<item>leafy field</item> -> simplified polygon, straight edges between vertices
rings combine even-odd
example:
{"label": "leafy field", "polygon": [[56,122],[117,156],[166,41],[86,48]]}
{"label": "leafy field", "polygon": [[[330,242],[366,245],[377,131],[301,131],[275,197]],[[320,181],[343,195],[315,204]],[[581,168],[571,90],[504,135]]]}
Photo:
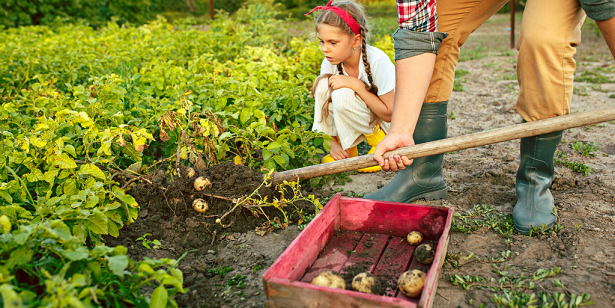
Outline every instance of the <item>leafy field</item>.
{"label": "leafy field", "polygon": [[[183,276],[172,259],[133,261],[128,258],[124,247],[105,247],[102,235],[118,236],[122,227],[137,220],[140,206],[126,191],[133,182],[147,181],[148,176],[162,167],[167,178],[174,179],[183,165],[205,167],[237,157],[244,165],[264,171],[292,169],[317,163],[327,143],[322,135],[310,132],[313,110],[308,90],[319,68],[322,55],[314,40],[305,36],[291,37],[271,4],[255,3],[240,10],[232,17],[221,15],[208,25],[194,25],[187,19],[170,24],[161,18],[139,27],[118,27],[114,22],[97,30],[81,25],[31,26],[0,31],[0,123],[1,136],[0,145],[0,220],[3,232],[1,237],[0,288],[5,307],[63,305],[83,307],[143,305],[151,300],[141,291],[143,286],[154,287],[150,307],[175,306],[174,295],[182,291]],[[391,38],[381,38],[375,44],[392,51]]]}

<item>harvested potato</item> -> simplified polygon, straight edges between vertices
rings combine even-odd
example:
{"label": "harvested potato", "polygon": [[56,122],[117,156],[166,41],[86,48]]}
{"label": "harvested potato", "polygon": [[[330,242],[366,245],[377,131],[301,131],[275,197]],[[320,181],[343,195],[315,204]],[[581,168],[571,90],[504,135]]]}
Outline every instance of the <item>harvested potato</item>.
{"label": "harvested potato", "polygon": [[206,188],[210,188],[212,187],[212,183],[211,182],[208,178],[201,176],[202,177],[198,177],[194,182],[194,187],[197,191],[201,191]]}
{"label": "harvested potato", "polygon": [[187,167],[185,173],[186,171],[186,175],[190,178],[192,178],[195,174],[195,170],[192,168],[191,167]]}
{"label": "harvested potato", "polygon": [[421,233],[416,231],[411,231],[407,236],[407,242],[411,245],[415,246],[420,244],[422,241],[423,237]]}
{"label": "harvested potato", "polygon": [[416,249],[414,253],[415,256],[418,261],[423,264],[430,264],[433,262],[435,255],[435,251],[434,247],[430,244],[420,244]]}
{"label": "harvested potato", "polygon": [[324,271],[317,276],[312,279],[311,283],[317,285],[333,288],[342,289],[346,289],[346,283],[341,275],[334,271]]}
{"label": "harvested potato", "polygon": [[353,278],[352,283],[352,289],[360,292],[379,295],[382,291],[382,284],[379,278],[372,274],[367,272],[363,272],[358,274]]}
{"label": "harvested potato", "polygon": [[201,213],[203,213],[207,211],[209,207],[209,205],[205,200],[201,199],[195,199],[193,202],[193,208],[196,212]]}
{"label": "harvested potato", "polygon": [[401,292],[405,295],[412,298],[420,296],[423,289],[426,278],[426,273],[416,269],[410,271],[404,272],[398,279],[398,286]]}

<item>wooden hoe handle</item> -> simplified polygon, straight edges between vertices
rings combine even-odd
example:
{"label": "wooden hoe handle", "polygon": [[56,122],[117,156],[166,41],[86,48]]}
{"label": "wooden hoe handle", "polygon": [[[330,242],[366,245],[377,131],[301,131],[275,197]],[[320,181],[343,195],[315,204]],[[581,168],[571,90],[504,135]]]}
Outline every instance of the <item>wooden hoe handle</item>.
{"label": "wooden hoe handle", "polygon": [[[615,120],[615,107],[607,108],[544,119],[481,132],[444,139],[401,148],[385,153],[384,157],[394,154],[407,157],[411,159],[481,146],[559,131],[571,128]],[[275,173],[273,177],[273,184],[278,184],[284,181],[294,181],[301,180],[379,165],[373,158],[373,154],[369,154],[328,163]]]}

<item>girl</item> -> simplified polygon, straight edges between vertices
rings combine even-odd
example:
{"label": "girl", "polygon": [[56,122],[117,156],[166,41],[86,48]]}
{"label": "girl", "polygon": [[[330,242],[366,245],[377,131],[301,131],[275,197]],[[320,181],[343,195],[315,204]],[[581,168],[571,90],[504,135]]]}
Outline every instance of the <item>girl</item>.
{"label": "girl", "polygon": [[[352,1],[340,1],[332,5],[330,0],[326,7],[318,6],[306,15],[316,10],[323,10],[316,20],[315,29],[320,42],[321,49],[325,56],[321,66],[320,76],[316,79],[312,91],[315,101],[315,114],[313,130],[323,132],[333,137],[330,153],[321,159],[323,163],[357,156],[357,145],[366,139],[372,147],[368,154],[373,153],[377,144],[384,138],[390,127],[395,83],[395,66],[384,52],[366,43],[366,19],[360,6]],[[382,169],[376,166],[357,170],[361,172],[374,172]]]}

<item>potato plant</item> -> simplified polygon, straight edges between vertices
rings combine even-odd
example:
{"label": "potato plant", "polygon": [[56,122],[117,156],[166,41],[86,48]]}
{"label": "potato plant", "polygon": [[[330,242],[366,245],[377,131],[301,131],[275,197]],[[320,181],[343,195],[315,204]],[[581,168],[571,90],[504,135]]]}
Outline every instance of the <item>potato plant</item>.
{"label": "potato plant", "polygon": [[[183,292],[181,271],[174,269],[172,260],[147,260],[136,263],[127,258],[125,248],[104,247],[102,235],[119,236],[119,229],[138,218],[139,205],[126,191],[134,181],[145,180],[161,165],[171,163],[167,176],[181,176],[177,167],[181,163],[197,167],[197,163],[212,164],[238,156],[249,166],[271,172],[317,164],[328,147],[328,136],[310,131],[313,114],[313,102],[308,90],[319,68],[322,55],[315,41],[305,37],[291,37],[277,16],[276,5],[255,2],[239,10],[233,17],[223,14],[210,23],[206,32],[186,20],[172,24],[160,18],[140,26],[119,26],[113,22],[96,30],[85,25],[57,22],[52,25],[11,28],[0,32],[0,122],[0,219],[4,233],[1,237],[0,290],[4,303],[15,301],[24,305],[79,306],[78,300],[86,306],[139,306],[148,302],[151,307],[174,306],[174,294]],[[296,200],[309,198],[295,194],[287,200],[252,200],[251,209],[256,212],[260,206],[274,206],[282,212],[280,226],[289,223],[284,208]],[[392,55],[392,41],[389,36],[372,43]],[[151,285],[154,290],[150,295],[141,294],[141,286]],[[21,273],[29,275],[29,285]]]}
{"label": "potato plant", "polygon": [[136,262],[126,256],[127,249],[123,246],[111,247],[100,245],[92,249],[86,246],[80,238],[71,234],[69,226],[61,220],[57,219],[14,226],[5,218],[2,222],[3,233],[0,238],[0,293],[5,307],[38,307],[43,306],[66,307],[142,307],[148,305],[148,299],[140,289],[145,286],[155,288],[150,301],[150,307],[173,307],[175,294],[184,292],[182,272],[175,268],[177,261],[169,259],[153,260],[146,258],[142,261]]}

